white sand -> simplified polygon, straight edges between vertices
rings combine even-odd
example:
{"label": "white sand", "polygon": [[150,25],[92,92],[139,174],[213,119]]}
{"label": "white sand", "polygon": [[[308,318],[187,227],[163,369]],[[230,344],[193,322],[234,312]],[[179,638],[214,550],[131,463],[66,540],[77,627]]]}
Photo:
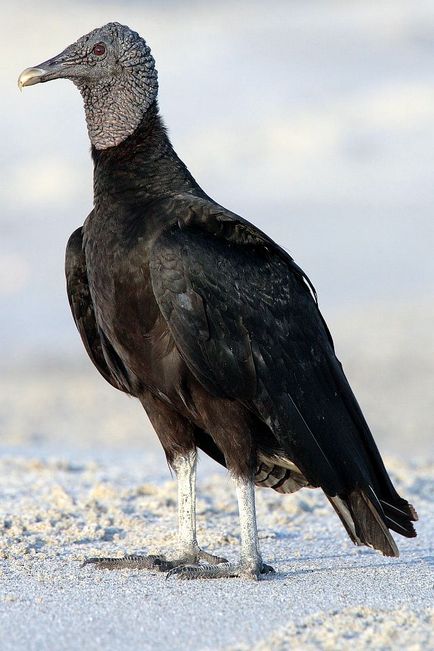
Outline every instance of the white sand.
{"label": "white sand", "polygon": [[[433,624],[434,590],[434,466],[432,460],[432,411],[430,407],[434,357],[427,353],[431,340],[429,312],[421,308],[419,313],[363,313],[363,329],[357,315],[332,324],[340,352],[382,449],[387,451],[386,462],[400,492],[414,504],[420,514],[417,539],[408,540],[395,536],[401,552],[400,559],[388,559],[366,548],[354,548],[321,492],[304,490],[293,496],[281,496],[265,489],[257,492],[259,529],[264,558],[278,572],[257,583],[240,580],[191,581],[165,580],[164,575],[145,571],[96,571],[93,567],[80,568],[81,561],[88,556],[171,550],[176,536],[176,485],[139,405],[114,391],[89,368],[5,368],[0,381],[0,574],[0,649],[49,651],[108,649],[244,650],[289,649],[434,649]],[[235,560],[239,543],[236,503],[230,478],[211,461],[203,458],[199,467],[198,533],[202,546]],[[382,340],[379,333],[393,333]]]}
{"label": "white sand", "polygon": [[[91,567],[80,569],[80,562],[87,556],[170,550],[176,538],[176,486],[174,480],[162,480],[162,473],[152,467],[153,458],[135,459],[107,464],[4,457],[0,467],[2,504],[6,512],[0,544],[2,593],[0,604],[0,648],[5,651],[11,649],[225,649],[346,648],[350,642],[357,649],[433,648],[433,567],[434,511],[429,499],[433,495],[432,465],[413,467],[389,461],[389,466],[402,492],[417,505],[421,518],[417,540],[400,540],[401,558],[387,559],[367,549],[353,547],[324,498],[318,491],[303,491],[294,496],[282,497],[265,490],[258,492],[258,516],[264,557],[275,566],[277,574],[255,584],[241,580],[191,581],[166,580],[162,574],[141,571],[97,571]],[[209,462],[201,464],[199,512],[199,538],[210,549],[234,559],[238,551],[238,529],[235,498],[229,481],[223,473],[214,473]]]}

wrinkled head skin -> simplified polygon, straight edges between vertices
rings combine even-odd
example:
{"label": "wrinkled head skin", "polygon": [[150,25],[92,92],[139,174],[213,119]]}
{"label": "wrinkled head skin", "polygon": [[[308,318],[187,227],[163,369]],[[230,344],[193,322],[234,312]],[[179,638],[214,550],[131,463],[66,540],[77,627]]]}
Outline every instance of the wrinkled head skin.
{"label": "wrinkled head skin", "polygon": [[109,23],[80,38],[58,55],[32,68],[28,68],[21,73],[18,82],[20,88],[61,78],[69,79],[78,87],[83,97],[87,124],[90,140],[97,149],[105,149],[116,146],[133,133],[156,98],[158,89],[157,73],[154,60],[146,43],[138,34],[129,28],[118,23]]}

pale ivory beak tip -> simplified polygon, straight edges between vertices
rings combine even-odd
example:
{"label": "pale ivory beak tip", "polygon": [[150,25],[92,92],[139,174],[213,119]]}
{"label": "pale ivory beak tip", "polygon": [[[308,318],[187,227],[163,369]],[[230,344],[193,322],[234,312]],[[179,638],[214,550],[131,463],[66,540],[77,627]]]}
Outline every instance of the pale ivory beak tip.
{"label": "pale ivory beak tip", "polygon": [[41,68],[36,68],[32,67],[24,70],[20,75],[18,79],[18,86],[21,91],[24,87],[40,83],[41,78],[46,71]]}

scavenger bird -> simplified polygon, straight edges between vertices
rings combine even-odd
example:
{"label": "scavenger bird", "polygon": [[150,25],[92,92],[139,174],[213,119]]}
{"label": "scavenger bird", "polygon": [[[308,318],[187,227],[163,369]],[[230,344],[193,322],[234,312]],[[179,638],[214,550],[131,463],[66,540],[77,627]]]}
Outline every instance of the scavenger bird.
{"label": "scavenger bird", "polygon": [[[215,202],[201,188],[172,148],[159,113],[157,71],[147,42],[128,27],[112,22],[78,39],[58,55],[20,74],[19,87],[65,78],[71,80],[82,94],[94,165],[94,207],[84,223],[70,236],[66,251],[66,284],[71,310],[85,348],[96,368],[112,386],[141,400],[178,480],[178,546],[174,557],[134,555],[117,558],[93,558],[88,561],[100,568],[156,568],[185,579],[242,576],[256,578],[274,570],[262,560],[258,542],[255,508],[255,485],[288,494],[305,487],[321,487],[353,542],[375,548],[390,557],[399,554],[389,529],[409,538],[416,535],[412,522],[418,518],[414,508],[395,492],[369,428],[334,351],[332,338],[318,307],[314,285],[287,252],[254,225]],[[196,536],[195,487],[197,448],[228,468],[234,480],[239,507],[241,552],[238,562],[230,562],[200,549]]]}

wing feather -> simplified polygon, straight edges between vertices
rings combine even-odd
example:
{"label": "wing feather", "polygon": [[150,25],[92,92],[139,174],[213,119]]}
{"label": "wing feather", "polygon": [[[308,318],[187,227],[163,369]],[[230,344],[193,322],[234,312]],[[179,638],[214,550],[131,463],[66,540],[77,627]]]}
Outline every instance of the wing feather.
{"label": "wing feather", "polygon": [[93,363],[100,373],[111,385],[120,390],[126,391],[126,387],[108,365],[104,352],[104,348],[109,346],[99,329],[96,321],[95,314],[87,278],[86,263],[84,252],[82,246],[82,230],[80,226],[70,237],[67,244],[65,260],[65,269],[68,298],[74,320],[86,350]]}
{"label": "wing feather", "polygon": [[[415,535],[410,519],[414,519],[414,509],[398,496],[388,476],[370,431],[335,354],[332,339],[317,304],[316,293],[310,281],[287,253],[249,223],[213,204],[192,200],[193,206],[157,238],[151,252],[150,267],[154,294],[183,359],[200,382],[213,394],[241,401],[258,414],[274,433],[282,448],[301,471],[311,485],[322,487],[329,496],[350,495],[353,490],[373,488],[379,497],[374,506],[386,517],[381,504],[382,498],[400,508],[404,515],[399,523],[400,534],[403,525],[409,535]],[[393,517],[386,523],[393,529]],[[173,282],[175,269],[177,282]]]}

